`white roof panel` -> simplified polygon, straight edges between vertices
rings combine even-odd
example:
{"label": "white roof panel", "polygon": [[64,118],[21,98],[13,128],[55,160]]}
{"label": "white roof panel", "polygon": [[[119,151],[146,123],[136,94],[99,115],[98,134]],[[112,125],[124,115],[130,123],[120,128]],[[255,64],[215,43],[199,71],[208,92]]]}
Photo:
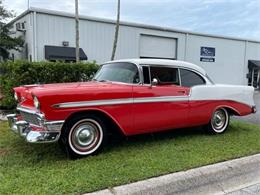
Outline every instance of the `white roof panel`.
{"label": "white roof panel", "polygon": [[124,60],[121,60],[111,61],[107,63],[116,62],[130,62],[139,65],[156,65],[160,66],[161,65],[180,67],[191,69],[196,71],[202,74],[202,75],[206,75],[206,71],[202,68],[197,65],[187,62],[175,60],[156,59],[122,59]]}

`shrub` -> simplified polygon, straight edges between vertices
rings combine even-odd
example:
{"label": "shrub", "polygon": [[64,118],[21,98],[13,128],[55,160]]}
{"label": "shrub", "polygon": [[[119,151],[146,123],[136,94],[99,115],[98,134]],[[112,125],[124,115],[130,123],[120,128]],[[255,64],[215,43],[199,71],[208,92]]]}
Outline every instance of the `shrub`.
{"label": "shrub", "polygon": [[98,68],[98,66],[95,62],[81,63],[76,63],[54,62],[31,62],[18,60],[13,62],[12,61],[8,61],[0,63],[0,78],[1,88],[0,88],[3,98],[0,102],[0,107],[9,109],[15,107],[16,103],[13,97],[13,93],[12,88],[17,86],[30,84],[34,84],[38,83],[40,84],[69,82],[86,81],[91,79]]}

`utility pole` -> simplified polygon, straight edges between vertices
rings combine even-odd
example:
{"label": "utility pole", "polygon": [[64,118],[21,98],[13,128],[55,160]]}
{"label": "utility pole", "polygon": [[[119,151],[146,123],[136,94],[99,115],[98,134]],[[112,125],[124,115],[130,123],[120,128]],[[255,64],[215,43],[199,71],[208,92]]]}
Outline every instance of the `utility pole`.
{"label": "utility pole", "polygon": [[79,21],[78,6],[78,0],[75,0],[75,23],[76,39],[76,62],[79,62],[80,61],[79,54]]}
{"label": "utility pole", "polygon": [[115,35],[114,40],[112,53],[111,60],[114,60],[117,46],[118,38],[119,30],[120,14],[120,0],[118,0],[117,9],[117,18],[115,30]]}

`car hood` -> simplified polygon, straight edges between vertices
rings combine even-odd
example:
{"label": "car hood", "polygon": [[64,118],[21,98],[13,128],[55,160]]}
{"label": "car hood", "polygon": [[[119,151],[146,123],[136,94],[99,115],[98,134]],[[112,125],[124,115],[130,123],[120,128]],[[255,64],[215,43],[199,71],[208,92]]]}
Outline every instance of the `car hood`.
{"label": "car hood", "polygon": [[15,88],[14,89],[19,95],[21,99],[25,100],[21,105],[28,106],[33,106],[33,96],[36,96],[40,101],[42,105],[50,106],[54,104],[62,103],[67,102],[88,101],[106,99],[128,98],[132,96],[132,85],[128,84],[121,83],[115,82],[103,82],[91,81],[89,82],[62,83],[51,84],[27,85]]}
{"label": "car hood", "polygon": [[101,82],[92,81],[88,82],[84,82],[64,83],[44,84],[26,85],[22,86],[24,89],[33,94],[37,95],[53,93],[62,92],[67,92],[86,90],[95,90],[100,89],[98,90],[110,88],[108,89],[122,88],[122,86],[126,86],[127,84],[112,82]]}

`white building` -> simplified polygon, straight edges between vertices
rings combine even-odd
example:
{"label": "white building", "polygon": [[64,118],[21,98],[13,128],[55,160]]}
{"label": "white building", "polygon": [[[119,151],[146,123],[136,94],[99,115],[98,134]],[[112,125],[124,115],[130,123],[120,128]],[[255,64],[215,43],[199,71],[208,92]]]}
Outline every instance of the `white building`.
{"label": "white building", "polygon": [[[120,27],[118,45],[116,55],[116,59],[132,58],[159,58],[183,60],[194,63],[204,68],[215,83],[251,85],[258,86],[260,75],[260,41],[243,39],[231,37],[211,35],[149,25],[126,22],[121,22]],[[12,53],[13,58],[23,58],[35,61],[63,59],[66,60],[75,60],[75,22],[73,14],[42,9],[35,8],[31,8],[9,23],[13,26],[12,30],[15,36],[22,35],[25,40],[25,47],[21,53]],[[90,61],[95,60],[100,63],[110,60],[115,28],[115,21],[111,20],[84,16],[80,16],[80,38],[81,56],[84,60],[84,52]]]}

